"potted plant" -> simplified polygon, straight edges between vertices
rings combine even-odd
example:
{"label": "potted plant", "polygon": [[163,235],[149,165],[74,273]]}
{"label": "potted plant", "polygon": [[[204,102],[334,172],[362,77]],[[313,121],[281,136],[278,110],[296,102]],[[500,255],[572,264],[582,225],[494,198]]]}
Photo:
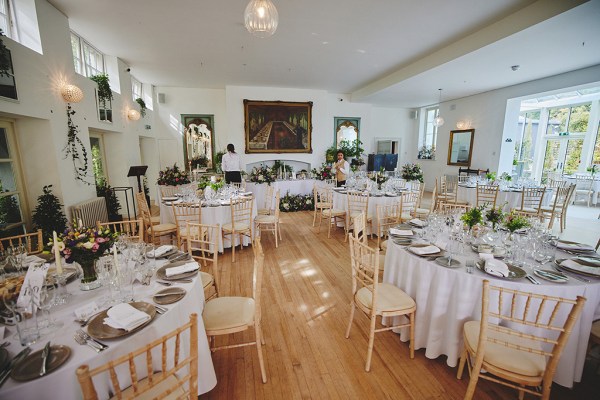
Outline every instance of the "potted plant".
{"label": "potted plant", "polygon": [[107,121],[112,121],[112,116],[111,101],[113,98],[113,94],[109,82],[109,78],[107,74],[99,74],[90,76],[91,80],[97,83],[98,87],[98,91],[97,89],[100,116],[100,120]]}
{"label": "potted plant", "polygon": [[2,30],[0,28],[0,77],[5,76],[7,77],[10,76],[8,71],[10,70],[10,52],[7,48],[3,42],[2,38],[4,35]]}
{"label": "potted plant", "polygon": [[32,219],[35,228],[42,229],[44,241],[45,244],[49,238],[52,238],[52,231],[62,232],[66,229],[67,223],[66,217],[63,211],[63,207],[59,199],[52,191],[52,185],[47,185],[43,187],[43,194],[38,197],[36,206],[33,212]]}
{"label": "potted plant", "polygon": [[331,163],[335,162],[336,158],[336,154],[338,150],[336,146],[334,145],[333,145],[327,149],[325,153],[325,158],[327,163]]}
{"label": "potted plant", "polygon": [[140,108],[140,114],[142,118],[145,117],[146,113],[147,107],[144,100],[141,98],[136,98],[135,101],[139,104]]}
{"label": "potted plant", "polygon": [[225,152],[223,149],[215,154],[214,161],[214,166],[215,170],[217,173],[221,173],[222,171],[221,166],[222,162],[222,158],[225,153]]}
{"label": "potted plant", "polygon": [[100,179],[96,187],[96,192],[98,197],[104,197],[105,199],[108,215],[109,221],[112,222],[117,221],[121,221],[122,217],[119,213],[121,206],[115,193],[113,189],[107,183],[105,179]]}

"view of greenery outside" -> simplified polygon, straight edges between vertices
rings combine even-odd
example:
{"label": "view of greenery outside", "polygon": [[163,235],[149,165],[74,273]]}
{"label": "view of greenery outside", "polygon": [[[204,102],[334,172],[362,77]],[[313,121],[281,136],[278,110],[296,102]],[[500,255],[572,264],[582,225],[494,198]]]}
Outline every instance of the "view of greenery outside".
{"label": "view of greenery outside", "polygon": [[600,164],[600,123],[597,128],[597,132],[594,149],[593,155],[593,159],[592,163],[595,164]]}
{"label": "view of greenery outside", "polygon": [[101,186],[105,180],[105,175],[103,169],[103,164],[101,154],[101,150],[98,138],[91,137],[90,140],[92,156],[92,167],[96,186]]}
{"label": "view of greenery outside", "polygon": [[516,167],[519,176],[526,176],[528,171],[530,172],[532,168],[533,158],[535,149],[534,146],[534,125],[539,125],[540,111],[531,111],[523,112],[519,115],[523,118],[523,128],[521,132],[521,137],[515,143],[515,150],[513,163]]}
{"label": "view of greenery outside", "polygon": [[[15,226],[14,224],[20,223],[22,221],[20,208],[18,202],[18,195],[8,195],[0,197],[0,237],[7,237],[24,233],[22,223]],[[0,192],[7,192],[3,188],[2,182],[0,180]]]}
{"label": "view of greenery outside", "polygon": [[547,172],[556,170],[558,159],[560,146],[560,142],[557,140],[548,140],[546,146],[544,158],[544,161],[542,177],[542,182],[545,183],[546,181],[546,174]]}
{"label": "view of greenery outside", "polygon": [[576,173],[579,167],[581,157],[581,153],[583,145],[583,139],[569,139],[567,146],[567,150],[565,163],[563,169],[563,174],[571,174]]}

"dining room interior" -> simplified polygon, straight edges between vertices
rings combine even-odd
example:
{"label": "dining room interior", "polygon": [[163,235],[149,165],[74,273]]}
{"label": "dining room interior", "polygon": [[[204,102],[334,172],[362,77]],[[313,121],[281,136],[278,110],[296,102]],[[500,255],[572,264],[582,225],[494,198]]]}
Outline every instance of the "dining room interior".
{"label": "dining room interior", "polygon": [[225,2],[183,1],[171,4],[144,1],[0,0],[0,398],[96,399],[122,395],[211,399],[348,398],[442,399],[598,398],[600,385],[600,0],[493,0],[473,7],[472,1],[326,1],[236,0]]}

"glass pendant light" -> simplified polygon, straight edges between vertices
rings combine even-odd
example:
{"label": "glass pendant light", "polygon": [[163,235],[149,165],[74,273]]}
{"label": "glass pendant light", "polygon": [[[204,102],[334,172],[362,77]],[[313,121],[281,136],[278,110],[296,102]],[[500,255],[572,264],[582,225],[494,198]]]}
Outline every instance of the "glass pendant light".
{"label": "glass pendant light", "polygon": [[248,31],[257,37],[264,38],[268,37],[274,34],[278,25],[278,12],[271,0],[251,0],[245,9],[244,16],[245,26]]}
{"label": "glass pendant light", "polygon": [[441,103],[441,94],[442,90],[440,87],[439,92],[438,113],[438,116],[434,119],[433,124],[435,127],[439,127],[443,125],[445,121],[444,122],[444,118],[439,115],[439,106]]}

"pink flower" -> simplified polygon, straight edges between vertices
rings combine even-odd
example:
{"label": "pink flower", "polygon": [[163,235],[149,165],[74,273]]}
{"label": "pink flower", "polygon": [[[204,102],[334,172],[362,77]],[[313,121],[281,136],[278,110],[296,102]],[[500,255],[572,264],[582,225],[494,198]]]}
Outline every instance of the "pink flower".
{"label": "pink flower", "polygon": [[94,245],[92,247],[92,251],[95,252],[100,248],[98,247],[100,247],[98,243],[94,243]]}
{"label": "pink flower", "polygon": [[102,237],[97,237],[96,239],[96,243],[103,243],[107,241],[107,239]]}

